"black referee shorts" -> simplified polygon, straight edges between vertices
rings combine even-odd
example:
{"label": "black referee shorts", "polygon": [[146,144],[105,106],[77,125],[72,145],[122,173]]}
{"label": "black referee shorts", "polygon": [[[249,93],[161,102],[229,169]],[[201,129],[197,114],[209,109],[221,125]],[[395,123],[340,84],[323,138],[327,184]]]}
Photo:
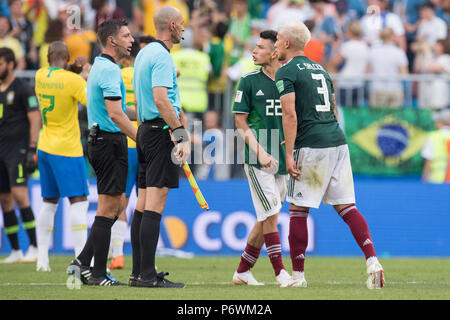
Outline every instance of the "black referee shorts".
{"label": "black referee shorts", "polygon": [[138,183],[138,188],[156,187],[161,188],[165,187],[170,188],[178,188],[179,184],[179,172],[178,165],[173,163],[171,155],[174,150],[174,144],[171,140],[169,130],[163,129],[166,124],[163,119],[154,119],[156,120],[146,121],[139,126],[137,133],[137,150],[139,166]]}
{"label": "black referee shorts", "polygon": [[112,133],[99,130],[96,141],[87,143],[87,152],[89,161],[93,168],[97,177],[97,186],[98,194],[116,195],[117,194],[125,193],[128,168],[128,155],[126,135],[120,132],[118,133]]}

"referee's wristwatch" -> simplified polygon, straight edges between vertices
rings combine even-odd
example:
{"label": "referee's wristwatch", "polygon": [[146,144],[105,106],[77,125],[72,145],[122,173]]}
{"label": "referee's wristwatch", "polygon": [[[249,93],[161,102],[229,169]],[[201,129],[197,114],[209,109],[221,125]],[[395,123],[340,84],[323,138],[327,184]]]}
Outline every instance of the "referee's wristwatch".
{"label": "referee's wristwatch", "polygon": [[172,135],[173,139],[177,144],[180,143],[184,142],[189,141],[189,137],[188,133],[184,127],[183,126],[179,126],[181,127],[178,127],[173,130],[172,131]]}

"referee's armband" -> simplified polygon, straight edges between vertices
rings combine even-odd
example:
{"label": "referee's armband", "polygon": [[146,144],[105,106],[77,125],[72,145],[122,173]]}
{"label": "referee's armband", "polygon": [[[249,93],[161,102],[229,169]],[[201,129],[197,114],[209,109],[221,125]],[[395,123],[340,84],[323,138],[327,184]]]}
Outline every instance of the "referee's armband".
{"label": "referee's armband", "polygon": [[180,126],[172,131],[172,135],[173,139],[177,144],[180,143],[184,142],[189,141],[189,137],[188,133],[184,127],[182,126]]}
{"label": "referee's armband", "polygon": [[104,97],[105,100],[116,101],[118,101],[122,99],[122,97],[118,96],[112,96],[108,97]]}

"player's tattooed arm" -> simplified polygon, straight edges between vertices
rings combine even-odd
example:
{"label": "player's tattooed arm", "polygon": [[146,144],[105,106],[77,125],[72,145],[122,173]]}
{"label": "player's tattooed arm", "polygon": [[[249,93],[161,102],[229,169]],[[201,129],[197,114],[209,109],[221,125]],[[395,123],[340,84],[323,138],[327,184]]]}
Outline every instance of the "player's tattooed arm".
{"label": "player's tattooed arm", "polygon": [[338,116],[337,107],[335,94],[332,94],[332,105],[334,116],[335,114],[336,121],[338,121]]}

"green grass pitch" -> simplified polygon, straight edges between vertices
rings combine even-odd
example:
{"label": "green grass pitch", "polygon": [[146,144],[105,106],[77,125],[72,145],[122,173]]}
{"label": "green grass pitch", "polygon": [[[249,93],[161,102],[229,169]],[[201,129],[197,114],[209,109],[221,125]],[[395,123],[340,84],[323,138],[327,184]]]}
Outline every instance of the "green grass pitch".
{"label": "green grass pitch", "polygon": [[[69,289],[66,284],[68,277],[65,273],[66,268],[72,258],[68,256],[50,256],[52,272],[48,273],[35,272],[35,264],[24,264],[0,265],[0,300],[95,300],[115,300],[139,300],[144,299],[159,300],[301,300],[450,300],[450,259],[420,259],[400,258],[379,259],[385,270],[386,284],[382,290],[368,290],[365,285],[366,276],[364,258],[335,258],[309,257],[305,264],[305,275],[308,282],[308,288],[279,288],[276,283],[268,257],[260,257],[252,272],[258,280],[264,282],[264,286],[257,287],[232,285],[231,279],[241,257],[197,257],[186,259],[171,257],[157,257],[156,263],[159,271],[170,271],[169,280],[186,282],[186,287],[182,289],[157,289],[121,287],[94,287],[82,286],[78,289]],[[126,283],[131,269],[131,257],[126,256],[124,270],[114,270],[113,274],[119,280]],[[289,257],[285,256],[284,263],[288,270],[291,270]]]}

